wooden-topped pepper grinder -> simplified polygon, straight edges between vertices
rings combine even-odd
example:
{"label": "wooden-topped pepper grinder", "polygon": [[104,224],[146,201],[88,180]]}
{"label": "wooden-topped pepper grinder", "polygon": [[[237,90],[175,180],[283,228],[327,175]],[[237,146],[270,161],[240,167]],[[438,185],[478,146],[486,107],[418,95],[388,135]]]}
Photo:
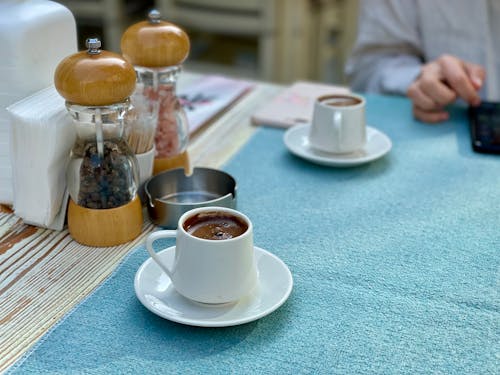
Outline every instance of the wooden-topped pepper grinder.
{"label": "wooden-topped pepper grinder", "polygon": [[137,160],[124,139],[124,118],[130,106],[129,97],[135,89],[136,76],[132,65],[123,59],[120,55],[100,49],[101,43],[98,39],[87,39],[87,51],[78,52],[63,59],[56,68],[54,80],[56,88],[60,95],[66,99],[66,107],[73,119],[77,135],[77,139],[72,149],[67,171],[67,185],[70,197],[68,209],[68,226],[70,234],[77,242],[91,246],[112,246],[128,242],[140,234],[143,222],[142,207],[137,194],[139,179]]}
{"label": "wooden-topped pepper grinder", "polygon": [[[129,27],[122,36],[121,43],[121,48],[124,58],[134,65],[137,75],[137,83],[134,98],[136,102],[146,101],[149,105],[135,105],[136,109],[143,108],[156,111],[157,121],[155,135],[155,143],[156,151],[153,170],[153,175],[168,169],[183,167],[186,173],[190,173],[190,164],[187,149],[189,134],[187,118],[183,109],[176,95],[176,83],[181,69],[181,65],[188,56],[190,45],[189,38],[183,30],[174,24],[161,20],[159,11],[154,10],[149,13],[148,20],[137,23]],[[150,116],[150,113],[143,113],[142,116]]]}

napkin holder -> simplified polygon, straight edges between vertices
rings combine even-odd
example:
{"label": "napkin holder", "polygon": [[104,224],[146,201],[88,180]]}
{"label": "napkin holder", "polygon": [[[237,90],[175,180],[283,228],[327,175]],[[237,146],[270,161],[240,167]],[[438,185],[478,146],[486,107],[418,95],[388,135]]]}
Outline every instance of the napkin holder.
{"label": "napkin holder", "polygon": [[[0,0],[0,38],[1,42],[0,57],[0,202],[10,205],[14,204],[13,174],[17,174],[12,161],[10,116],[6,108],[11,105],[50,86],[53,81],[54,70],[58,63],[64,56],[77,51],[77,35],[75,19],[70,10],[58,2],[46,0]],[[48,224],[44,218],[44,225]]]}
{"label": "napkin holder", "polygon": [[67,204],[67,195],[65,174],[66,166],[70,151],[76,137],[75,131],[70,117],[66,110],[64,101],[55,90],[53,85],[13,104],[7,108],[11,125],[11,150],[13,198],[13,207],[16,215],[22,218],[28,224],[59,230],[63,230]]}

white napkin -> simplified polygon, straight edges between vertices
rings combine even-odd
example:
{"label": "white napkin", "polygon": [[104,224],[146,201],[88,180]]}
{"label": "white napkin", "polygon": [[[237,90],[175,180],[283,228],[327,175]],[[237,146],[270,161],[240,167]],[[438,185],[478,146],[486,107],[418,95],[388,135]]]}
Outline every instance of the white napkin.
{"label": "white napkin", "polygon": [[65,101],[57,92],[53,85],[8,107],[11,129],[11,148],[10,153],[12,164],[13,194],[13,204],[15,213],[27,223],[35,225],[59,230],[63,229],[67,202],[66,183],[65,172],[71,149],[76,139],[76,132],[70,116],[65,107]]}
{"label": "white napkin", "polygon": [[[10,148],[11,141],[10,136],[10,126],[8,113],[6,109],[3,105],[7,106],[5,95],[0,91],[0,203],[13,204],[12,179],[11,167]],[[12,103],[23,98],[23,95],[8,103]]]}

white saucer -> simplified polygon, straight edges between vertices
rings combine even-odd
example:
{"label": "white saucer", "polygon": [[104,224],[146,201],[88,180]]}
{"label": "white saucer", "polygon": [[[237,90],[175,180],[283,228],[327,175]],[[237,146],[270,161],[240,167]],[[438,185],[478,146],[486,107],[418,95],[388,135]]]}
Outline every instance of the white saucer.
{"label": "white saucer", "polygon": [[392,147],[392,142],[384,133],[372,127],[367,126],[366,131],[366,143],[363,149],[351,153],[341,154],[334,154],[315,150],[309,146],[308,137],[310,124],[304,124],[292,127],[287,130],[284,135],[284,142],[289,151],[295,155],[317,164],[338,167],[350,167],[359,165],[373,161],[383,156],[389,152]]}
{"label": "white saucer", "polygon": [[[279,258],[265,250],[255,247],[255,258],[259,276],[259,284],[252,293],[235,303],[230,304],[210,305],[195,302],[184,297],[176,292],[169,278],[151,258],[147,259],[138,270],[136,274],[134,284],[136,295],[142,304],[152,312],[166,319],[183,324],[206,327],[220,327],[237,325],[253,321],[263,317],[273,312],[283,304],[291,293],[293,282],[292,276],[287,266]],[[175,250],[175,245],[158,253],[161,259],[169,266],[173,261]]]}

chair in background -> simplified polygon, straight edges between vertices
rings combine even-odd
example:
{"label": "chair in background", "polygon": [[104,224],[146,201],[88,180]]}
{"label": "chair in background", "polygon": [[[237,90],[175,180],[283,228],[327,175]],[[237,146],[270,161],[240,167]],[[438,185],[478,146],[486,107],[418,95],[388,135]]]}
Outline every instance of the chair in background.
{"label": "chair in background", "polygon": [[103,31],[100,36],[103,42],[103,47],[107,50],[116,52],[120,52],[120,43],[121,37],[126,28],[138,19],[146,19],[147,15],[147,10],[153,6],[153,0],[146,1],[142,0],[56,0],[70,9],[75,17],[79,31],[79,44],[81,48],[86,37],[95,35],[81,35],[86,28],[97,28]]}
{"label": "chair in background", "polygon": [[346,83],[344,72],[344,66],[347,60],[355,40],[357,33],[358,0],[310,0],[310,56],[309,75],[311,78],[327,82],[340,83]]}
{"label": "chair in background", "polygon": [[199,49],[209,48],[209,43],[199,44],[193,39],[191,55],[186,62],[186,68],[200,71],[215,72],[276,82],[287,83],[302,79],[339,83],[344,81],[343,66],[351,47],[356,31],[357,0],[155,0],[155,4],[165,20],[173,22],[184,28],[191,37],[197,32],[208,39],[217,33],[222,38],[209,40],[219,47],[232,38],[239,37],[243,38],[240,44],[228,44],[213,53],[211,57],[233,53],[250,40],[255,41],[253,63],[253,72],[245,62],[245,49],[240,54],[244,58],[224,64],[210,64],[210,58],[203,60]]}
{"label": "chair in background", "polygon": [[[104,49],[120,52],[120,39],[125,29],[133,23],[145,19],[149,10],[155,7],[160,11],[163,19],[175,23],[184,28],[192,39],[191,54],[185,64],[186,68],[196,71],[286,83],[301,79],[338,83],[344,81],[343,67],[355,35],[356,27],[357,0],[58,0],[72,11],[77,21],[80,49],[84,48],[84,39],[91,36],[101,36]],[[98,28],[97,35],[92,28]]]}
{"label": "chair in background", "polygon": [[[188,32],[198,32],[213,35],[219,35],[231,38],[256,39],[257,45],[255,68],[253,74],[249,68],[244,72],[233,71],[234,75],[245,75],[266,80],[273,80],[276,67],[276,58],[279,33],[278,28],[277,3],[281,0],[247,0],[243,1],[223,0],[155,0],[156,7],[161,13],[163,19],[175,23],[184,28]],[[221,70],[231,74],[231,66],[221,66],[207,65],[206,70]],[[221,54],[232,52],[220,50]],[[196,64],[192,59],[186,63]],[[201,64],[195,67],[203,70]],[[221,44],[220,39],[213,42]],[[243,70],[246,68],[243,61]],[[196,48],[196,44],[191,47]]]}

